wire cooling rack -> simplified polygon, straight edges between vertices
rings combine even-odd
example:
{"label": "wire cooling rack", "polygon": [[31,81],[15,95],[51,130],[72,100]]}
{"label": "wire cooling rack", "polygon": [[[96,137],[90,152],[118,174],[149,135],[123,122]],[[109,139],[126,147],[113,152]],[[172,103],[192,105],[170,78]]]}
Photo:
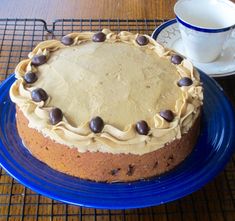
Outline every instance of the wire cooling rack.
{"label": "wire cooling rack", "polygon": [[[0,168],[0,221],[32,221],[37,220],[44,221],[73,221],[100,221],[150,221],[158,220],[161,221],[176,221],[180,220],[201,221],[227,221],[235,221],[235,154],[224,170],[212,181],[200,190],[190,195],[176,201],[166,204],[158,206],[141,209],[125,210],[106,210],[90,209],[66,204],[50,199],[38,194],[23,186],[9,176],[4,170]],[[16,65],[20,60],[27,57],[28,52],[39,42],[46,39],[59,38],[64,35],[73,31],[96,31],[104,28],[108,28],[114,31],[125,30],[135,32],[146,33],[150,35],[154,29],[165,20],[105,20],[101,19],[97,20],[87,19],[76,20],[72,19],[59,19],[54,21],[51,25],[47,25],[45,21],[38,19],[0,19],[0,81],[4,80],[13,72]],[[232,76],[218,80],[234,104],[235,98],[235,77]]]}

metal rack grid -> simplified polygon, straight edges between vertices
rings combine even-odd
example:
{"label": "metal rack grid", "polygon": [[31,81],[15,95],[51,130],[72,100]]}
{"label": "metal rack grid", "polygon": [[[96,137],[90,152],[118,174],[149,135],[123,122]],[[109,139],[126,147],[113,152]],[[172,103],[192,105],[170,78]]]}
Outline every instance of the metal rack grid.
{"label": "metal rack grid", "polygon": [[[235,154],[224,170],[212,181],[200,190],[190,195],[176,201],[166,204],[158,206],[141,209],[127,210],[106,210],[90,209],[66,204],[50,199],[38,194],[23,186],[13,179],[2,169],[0,169],[0,221],[10,220],[12,221],[47,220],[54,221],[59,220],[88,221],[92,220],[97,221],[101,220],[106,221],[117,221],[121,220],[126,221],[156,220],[167,221],[174,220],[211,221],[219,220],[235,221]],[[47,25],[44,20],[36,19],[0,19],[0,81],[6,79],[10,74],[14,72],[15,65],[30,52],[33,47],[40,41],[54,38],[58,38],[72,31],[96,31],[105,28],[109,28],[115,31],[124,30],[135,32],[141,32],[151,34],[155,27],[162,23],[164,20],[104,20],[80,19],[82,20],[66,19],[55,20],[52,25]],[[222,79],[218,81],[233,100],[235,96],[235,90],[233,86],[235,82],[234,76]]]}

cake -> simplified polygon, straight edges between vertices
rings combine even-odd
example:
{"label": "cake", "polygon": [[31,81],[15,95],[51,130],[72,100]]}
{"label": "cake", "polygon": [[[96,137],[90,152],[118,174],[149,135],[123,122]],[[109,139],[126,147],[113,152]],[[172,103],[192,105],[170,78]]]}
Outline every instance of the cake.
{"label": "cake", "polygon": [[117,34],[105,29],[96,33],[90,32],[72,33],[65,36],[60,40],[49,40],[39,43],[29,55],[27,59],[20,62],[17,66],[15,72],[16,80],[11,87],[10,92],[11,100],[16,104],[16,119],[17,129],[23,143],[33,156],[55,170],[84,179],[100,182],[126,182],[149,178],[166,172],[174,168],[184,160],[191,152],[196,142],[199,133],[200,123],[200,116],[203,98],[202,86],[199,75],[190,62],[171,50],[165,48],[149,36],[123,31]]}

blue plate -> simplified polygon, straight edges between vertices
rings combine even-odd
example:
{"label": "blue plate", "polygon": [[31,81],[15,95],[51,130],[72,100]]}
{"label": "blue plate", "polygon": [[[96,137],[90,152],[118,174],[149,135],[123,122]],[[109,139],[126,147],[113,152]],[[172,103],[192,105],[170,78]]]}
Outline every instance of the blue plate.
{"label": "blue plate", "polygon": [[202,126],[200,135],[196,147],[187,159],[175,169],[161,176],[145,181],[140,181],[129,183],[115,183],[111,184],[91,182],[63,174],[50,168],[32,156],[22,144],[16,128],[15,115],[15,107],[9,97],[9,89],[15,79],[13,75],[0,85],[0,91],[0,164],[7,172],[22,184],[39,193],[46,196],[57,200],[76,205],[98,208],[121,209],[145,207],[165,203],[180,198],[193,192],[200,188],[215,176],[218,172],[222,170],[232,155],[234,148],[234,114],[230,103],[224,94],[222,89],[210,78],[204,73],[200,72],[202,81],[204,86],[204,94],[205,98],[202,116]]}

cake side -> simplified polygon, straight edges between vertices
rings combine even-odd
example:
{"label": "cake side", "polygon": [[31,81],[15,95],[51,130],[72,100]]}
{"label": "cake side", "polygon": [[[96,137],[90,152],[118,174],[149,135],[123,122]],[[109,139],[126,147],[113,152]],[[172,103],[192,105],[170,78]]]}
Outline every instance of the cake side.
{"label": "cake side", "polygon": [[19,134],[23,141],[23,142],[32,155],[52,168],[61,172],[78,177],[99,182],[125,182],[149,178],[169,171],[183,161],[191,152],[196,142],[199,133],[200,121],[200,117],[197,118],[192,128],[179,139],[177,139],[165,145],[164,147],[149,153],[141,155],[129,154],[117,154],[97,152],[90,152],[80,153],[77,148],[71,148],[68,146],[56,143],[49,138],[46,138],[36,130],[28,127],[28,121],[22,112],[21,112],[17,106],[17,127]]}

